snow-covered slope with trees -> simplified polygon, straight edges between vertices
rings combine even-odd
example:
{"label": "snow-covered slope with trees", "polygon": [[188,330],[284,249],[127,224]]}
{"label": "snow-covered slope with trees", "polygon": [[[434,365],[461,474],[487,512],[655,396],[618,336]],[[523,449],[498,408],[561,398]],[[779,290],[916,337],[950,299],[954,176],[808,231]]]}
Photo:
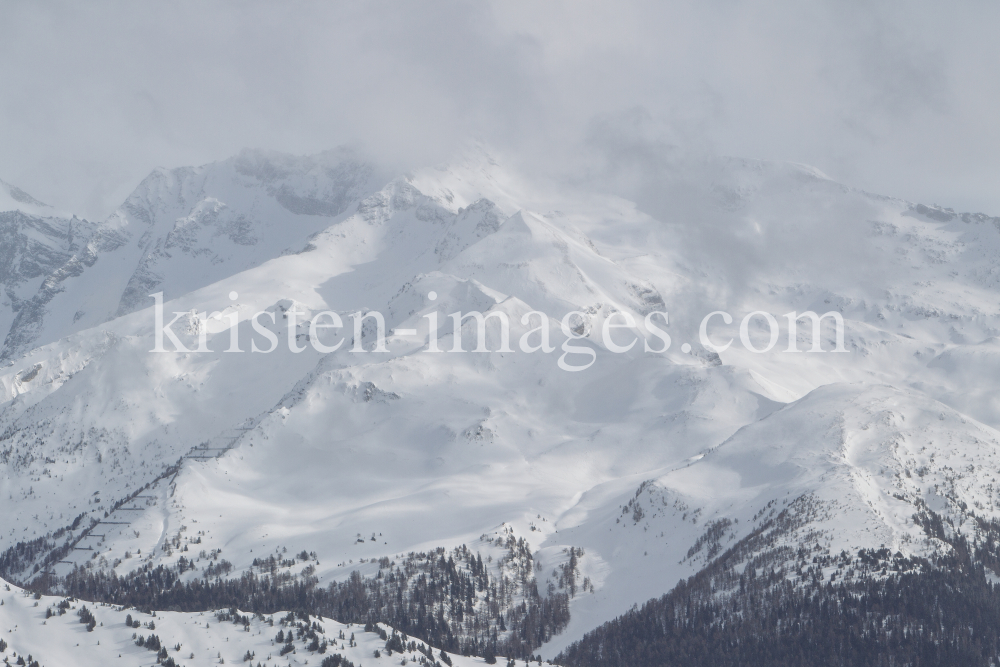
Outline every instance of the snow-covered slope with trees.
{"label": "snow-covered slope with trees", "polygon": [[[378,617],[423,640],[484,651],[512,645],[523,627],[537,628],[516,650],[551,657],[596,626],[696,575],[733,545],[752,544],[781,511],[799,518],[765,545],[793,580],[801,571],[781,545],[850,553],[887,548],[906,557],[932,558],[955,549],[913,518],[932,514],[969,540],[989,540],[984,524],[999,518],[1000,407],[991,383],[999,364],[1000,219],[903,202],[847,188],[806,167],[732,159],[700,159],[662,169],[633,200],[581,185],[531,182],[474,148],[446,165],[390,178],[347,152],[303,158],[253,152],[200,168],[155,171],[107,222],[51,216],[17,189],[1,218],[7,337],[0,374],[0,490],[13,510],[0,515],[1,575],[18,583],[124,604],[108,574],[134,582],[156,570],[180,587],[253,575],[322,592],[314,613]],[[180,340],[193,349],[204,331],[210,352],[154,353],[154,292],[162,292]],[[456,343],[449,314],[457,311],[507,314],[512,351],[504,352],[492,328],[480,353],[474,321],[466,321]],[[753,310],[771,313],[781,329],[774,349],[758,355],[740,343],[740,320]],[[574,326],[596,361],[584,372],[562,370],[560,318],[579,310]],[[846,324],[842,353],[827,319],[816,353],[808,320],[800,320],[791,353],[785,312],[839,312]],[[423,572],[440,598],[424,604],[420,622],[378,596],[416,603],[408,577]],[[549,315],[554,352],[523,353],[517,343],[536,323],[532,310]],[[356,342],[350,320],[357,311],[384,314],[388,345],[377,352],[371,325]],[[237,605],[241,591],[221,588],[203,610],[171,598],[164,603],[189,614]],[[653,311],[669,311],[670,349],[641,323]],[[341,332],[310,331],[308,320],[328,309],[344,318]],[[715,309],[733,314],[732,325],[716,316],[709,331],[719,354],[699,343],[699,323]],[[603,324],[626,316],[637,326],[612,332],[615,346],[636,342],[628,352],[609,351]],[[268,344],[249,320],[258,311],[279,342],[268,355],[249,351]],[[745,334],[759,350],[769,343],[763,315],[751,320]],[[206,643],[180,628],[193,620],[177,611],[177,643]],[[435,312],[440,353],[428,350],[428,316]],[[369,601],[353,608],[342,600],[363,588]],[[228,353],[235,318],[241,354]],[[464,576],[475,591],[458,594]]]}
{"label": "snow-covered slope with trees", "polygon": [[[214,613],[188,613],[150,610],[146,613],[105,604],[92,604],[71,598],[36,595],[0,581],[0,594],[4,603],[0,609],[0,624],[3,628],[0,653],[6,664],[50,666],[55,665],[103,666],[113,664],[132,665],[161,664],[165,665],[272,664],[277,660],[286,665],[314,665],[338,667],[368,664],[412,662],[431,656],[438,662],[446,661],[457,667],[486,664],[483,659],[448,654],[380,625],[341,624],[332,619],[289,612],[266,614],[245,613],[235,608]],[[385,650],[385,644],[396,639],[399,650]]]}

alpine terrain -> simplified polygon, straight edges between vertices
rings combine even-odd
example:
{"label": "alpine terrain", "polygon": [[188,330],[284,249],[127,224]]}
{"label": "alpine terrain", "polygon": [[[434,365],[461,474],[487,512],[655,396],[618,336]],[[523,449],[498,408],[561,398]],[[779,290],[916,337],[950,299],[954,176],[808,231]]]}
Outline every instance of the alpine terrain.
{"label": "alpine terrain", "polygon": [[884,197],[841,185],[808,166],[731,158],[677,157],[648,167],[643,186],[626,191],[583,178],[542,182],[474,145],[445,164],[396,175],[344,148],[304,157],[249,150],[207,166],[153,171],[108,219],[94,222],[54,209],[0,182],[0,499],[0,652],[9,664],[70,665],[469,665],[550,660],[562,665],[992,665],[1000,662],[1000,399],[1000,219]]}

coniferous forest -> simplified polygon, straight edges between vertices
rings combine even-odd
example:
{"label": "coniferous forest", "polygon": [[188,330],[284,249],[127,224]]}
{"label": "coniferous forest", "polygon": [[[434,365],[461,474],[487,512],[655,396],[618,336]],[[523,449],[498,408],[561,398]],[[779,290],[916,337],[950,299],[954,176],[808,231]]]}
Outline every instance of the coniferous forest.
{"label": "coniferous forest", "polygon": [[[593,630],[552,661],[570,667],[611,667],[631,665],[798,666],[996,665],[1000,654],[1000,590],[992,573],[1000,569],[1000,523],[980,520],[973,540],[922,504],[913,518],[929,539],[943,547],[935,558],[905,557],[886,548],[832,554],[818,544],[787,539],[808,523],[815,502],[805,495],[765,521],[702,570],[667,593]],[[539,593],[529,543],[504,532],[504,536],[480,538],[488,557],[465,546],[408,554],[398,562],[383,556],[373,577],[353,570],[346,579],[321,586],[310,565],[295,573],[292,568],[316,557],[305,552],[287,559],[273,555],[255,560],[250,571],[228,578],[232,565],[213,553],[201,571],[183,555],[174,566],[146,564],[124,576],[107,569],[82,567],[60,578],[42,573],[30,583],[30,589],[143,610],[205,611],[223,609],[260,614],[289,611],[373,626],[380,621],[404,634],[451,653],[535,659],[534,650],[564,629],[570,618],[569,603],[578,590],[578,553],[575,549],[546,596]],[[60,534],[16,546],[0,556],[5,578],[24,571],[26,563],[53,548]]]}
{"label": "coniferous forest", "polygon": [[905,557],[886,548],[831,555],[807,547],[760,549],[795,524],[788,510],[763,526],[696,575],[679,583],[674,590],[597,628],[562,652],[554,662],[571,667],[665,666],[692,667],[904,667],[986,667],[1000,663],[1000,586],[990,581],[989,568],[997,568],[998,524],[980,522],[981,535],[975,544],[947,529],[939,516],[925,508],[913,517],[929,536],[949,546],[948,554],[934,560]]}
{"label": "coniferous forest", "polygon": [[[380,622],[444,650],[465,655],[501,655],[528,659],[536,648],[562,630],[569,621],[569,599],[576,591],[577,572],[566,571],[560,583],[568,589],[540,596],[534,576],[534,563],[528,543],[511,535],[494,538],[483,536],[484,544],[506,551],[500,558],[487,558],[463,545],[448,552],[442,547],[431,552],[409,553],[399,564],[385,556],[378,561],[379,570],[374,577],[363,577],[354,569],[346,580],[321,586],[308,567],[298,575],[284,569],[298,560],[271,557],[255,560],[252,570],[237,577],[225,578],[232,566],[225,560],[211,562],[198,577],[184,577],[186,569],[196,567],[182,556],[177,566],[144,566],[123,576],[103,569],[79,568],[60,578],[42,575],[31,584],[32,590],[147,610],[202,611],[234,608],[261,614],[289,611],[328,617],[343,622],[367,624]],[[14,564],[25,547],[21,544],[18,550],[6,553],[0,562]]]}

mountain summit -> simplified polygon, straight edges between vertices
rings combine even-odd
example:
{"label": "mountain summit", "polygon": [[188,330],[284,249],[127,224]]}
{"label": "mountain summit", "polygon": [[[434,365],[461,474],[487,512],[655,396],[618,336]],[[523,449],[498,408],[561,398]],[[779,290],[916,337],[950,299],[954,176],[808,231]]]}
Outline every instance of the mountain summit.
{"label": "mountain summit", "polygon": [[[302,158],[253,150],[203,167],[156,171],[103,223],[45,214],[44,205],[2,183],[0,276],[4,295],[0,414],[2,491],[17,510],[0,515],[0,577],[50,594],[177,612],[159,643],[197,644],[184,614],[231,608],[226,619],[261,632],[265,613],[302,610],[383,634],[406,633],[434,655],[399,641],[412,660],[442,660],[440,653],[561,657],[575,664],[596,664],[618,635],[585,635],[607,621],[642,622],[635,605],[676,592],[679,579],[710,601],[747,589],[746,573],[768,571],[769,586],[805,591],[816,581],[885,581],[891,572],[921,577],[948,558],[963,558],[991,581],[998,577],[1000,410],[990,383],[1000,360],[997,284],[1000,277],[1000,219],[886,198],[846,187],[807,167],[737,159],[702,159],[655,173],[634,200],[595,188],[532,181],[477,148],[445,164],[392,177],[345,149]],[[35,637],[16,651],[45,652]],[[247,654],[280,649],[247,644]]]}

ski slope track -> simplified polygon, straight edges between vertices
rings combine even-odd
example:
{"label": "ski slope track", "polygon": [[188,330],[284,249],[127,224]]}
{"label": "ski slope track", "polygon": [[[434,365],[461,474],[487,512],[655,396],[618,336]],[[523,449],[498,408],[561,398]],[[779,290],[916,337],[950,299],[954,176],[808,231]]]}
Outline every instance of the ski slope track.
{"label": "ski slope track", "polygon": [[[729,158],[707,159],[663,169],[654,194],[632,200],[571,184],[528,180],[475,146],[447,164],[395,176],[343,149],[304,158],[252,150],[208,166],[154,171],[107,221],[93,222],[54,210],[0,181],[0,467],[0,563],[4,580],[0,624],[6,657],[29,655],[42,664],[153,664],[157,655],[137,646],[123,618],[155,619],[156,633],[178,665],[238,663],[249,650],[253,664],[321,664],[323,657],[297,638],[296,651],[280,657],[273,637],[290,607],[243,611],[249,624],[218,621],[214,609],[159,611],[73,597],[66,614],[44,618],[63,599],[60,581],[69,576],[171,571],[180,583],[238,579],[277,558],[268,574],[322,589],[355,581],[392,582],[406,568],[443,568],[487,583],[469,595],[470,610],[500,605],[464,636],[501,640],[513,632],[517,605],[565,599],[569,613],[527,651],[549,659],[594,628],[695,575],[784,510],[801,517],[776,542],[833,554],[887,548],[906,557],[934,558],[953,546],[928,534],[914,516],[928,510],[973,542],[1000,513],[1000,397],[994,389],[1000,366],[1000,219],[911,203],[847,188],[808,167]],[[462,354],[428,352],[428,314],[438,312],[440,350],[455,346],[449,313],[506,313],[514,352],[501,352],[496,330],[488,329],[486,352],[478,352],[474,321],[462,324]],[[355,631],[358,645],[336,650],[357,665],[388,664],[382,638],[363,630],[364,618],[318,618],[327,638]],[[581,331],[597,359],[585,372],[561,371],[558,321],[569,311],[583,312]],[[668,311],[671,347],[656,354],[662,343],[641,327],[614,330],[620,344],[639,339],[628,353],[607,350],[602,323],[627,313],[639,324],[652,311]],[[842,353],[827,319],[816,354],[807,321],[798,322],[797,352],[786,352],[789,311],[839,312],[846,325]],[[772,313],[781,327],[777,346],[760,355],[739,344],[739,321],[752,310]],[[178,337],[192,350],[206,327],[209,352],[154,352],[153,295],[160,292]],[[516,349],[529,311],[549,314],[556,352],[527,354]],[[342,315],[344,344],[330,354],[314,350],[307,321],[324,310]],[[353,341],[351,314],[378,310],[386,318],[387,352],[373,352],[370,328]],[[733,314],[734,324],[712,320],[712,340],[734,344],[717,355],[697,339],[701,319],[716,309]],[[259,312],[280,343],[272,353],[250,353],[253,314]],[[762,316],[747,331],[759,349],[769,340]],[[77,614],[85,604],[102,624],[89,633]],[[234,319],[243,353],[227,353]],[[480,664],[483,658],[454,655],[455,665]],[[517,581],[505,602],[494,590]]]}

